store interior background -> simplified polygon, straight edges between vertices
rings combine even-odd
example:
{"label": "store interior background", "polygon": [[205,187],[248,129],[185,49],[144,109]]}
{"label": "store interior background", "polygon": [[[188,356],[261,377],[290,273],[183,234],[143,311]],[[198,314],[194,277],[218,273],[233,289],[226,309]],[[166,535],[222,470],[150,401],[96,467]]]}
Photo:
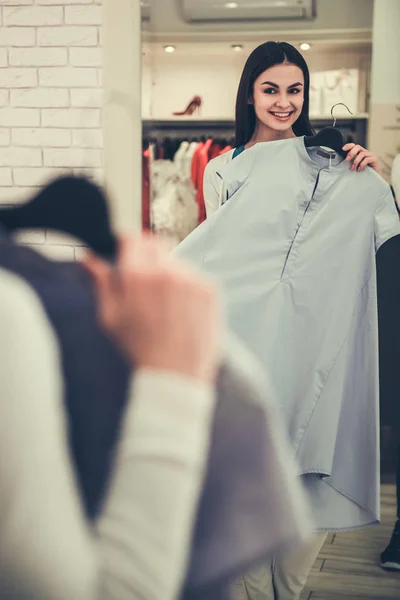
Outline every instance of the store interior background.
{"label": "store interior background", "polygon": [[[341,131],[378,153],[383,176],[390,183],[391,162],[400,149],[400,0],[237,0],[237,7],[228,8],[223,0],[0,0],[0,204],[11,205],[30,199],[47,180],[64,173],[82,174],[105,186],[109,197],[112,219],[117,230],[139,231],[142,225],[143,143],[150,138],[196,138],[214,135],[230,138],[233,134],[234,106],[238,83],[245,60],[254,47],[270,39],[311,46],[303,51],[318,91],[313,95],[312,122],[316,128],[331,124],[330,105],[338,102],[338,86],[328,94],[324,82],[334,87],[338,74],[344,74],[352,87],[341,86],[353,115],[340,106],[335,111]],[[395,507],[393,479],[396,438],[387,412],[383,412],[381,433],[383,486],[382,503],[382,526],[359,532],[329,537],[328,544],[316,564],[304,598],[315,600],[400,599],[400,577],[383,572],[379,566],[379,554],[388,542],[393,527]],[[19,240],[56,260],[79,260],[86,250],[79,241],[50,231],[24,231]],[[196,94],[202,97],[201,115],[174,117],[171,113],[183,110]],[[315,15],[311,18],[282,18],[288,10],[306,11],[314,5]],[[255,18],[251,7],[262,11]],[[166,52],[166,46],[174,46],[175,52]]]}
{"label": "store interior background", "polygon": [[[330,108],[336,102],[345,101],[354,115],[349,115],[344,107],[338,106],[335,111],[341,131],[380,154],[383,175],[389,180],[391,163],[399,145],[399,131],[385,130],[395,124],[399,114],[395,105],[400,103],[399,76],[391,71],[399,70],[398,28],[394,23],[399,14],[396,1],[378,0],[374,12],[374,0],[366,0],[266,1],[242,0],[236,3],[228,3],[223,0],[142,0],[142,113],[145,130],[151,132],[161,127],[173,133],[174,128],[183,127],[182,118],[174,119],[172,113],[183,109],[194,95],[200,95],[203,101],[198,126],[206,132],[225,123],[227,132],[234,113],[234,106],[238,83],[245,60],[253,48],[267,39],[288,41],[300,49],[303,44],[311,45],[308,50],[302,50],[309,65],[312,77],[311,112],[313,123],[316,127],[331,123]],[[310,14],[311,10],[316,17],[288,18],[289,14]],[[342,85],[337,86],[338,77],[343,79]],[[174,52],[166,52],[172,45]],[[191,117],[191,131],[195,128]],[[265,19],[255,17],[267,15]]]}
{"label": "store interior background", "polygon": [[[351,109],[351,116],[343,106],[335,108],[335,117],[345,139],[360,143],[379,155],[382,176],[390,183],[391,164],[395,155],[400,151],[400,2],[396,0],[281,0],[242,0],[232,3],[220,0],[141,0],[142,59],[141,63],[142,79],[141,100],[143,149],[152,140],[174,139],[187,140],[221,136],[231,140],[234,130],[234,108],[238,84],[245,61],[252,50],[261,43],[270,40],[290,42],[302,52],[310,68],[312,88],[310,107],[311,120],[315,130],[332,124],[331,107],[338,102],[344,102]],[[318,578],[306,591],[304,597],[330,600],[334,598],[400,598],[400,579],[395,580],[378,569],[379,545],[383,550],[391,523],[374,539],[376,559],[364,561],[351,563],[353,554],[360,556],[360,546],[366,547],[370,542],[359,533],[349,538],[343,533],[346,548],[337,547],[336,551],[346,557],[347,565],[337,556],[332,563],[330,554],[322,555],[316,567],[323,569],[324,561],[338,571],[350,569],[336,591],[334,576],[331,587],[321,584]],[[383,410],[381,436],[383,482],[390,484],[393,478],[397,442],[389,419]],[[201,112],[193,115],[173,116],[175,111],[183,111],[194,96],[202,97]],[[394,510],[393,487],[389,495],[383,498],[384,511],[390,515]],[[373,579],[380,587],[379,595],[372,583]],[[353,575],[359,582],[353,586]],[[333,589],[339,595],[331,595]]]}

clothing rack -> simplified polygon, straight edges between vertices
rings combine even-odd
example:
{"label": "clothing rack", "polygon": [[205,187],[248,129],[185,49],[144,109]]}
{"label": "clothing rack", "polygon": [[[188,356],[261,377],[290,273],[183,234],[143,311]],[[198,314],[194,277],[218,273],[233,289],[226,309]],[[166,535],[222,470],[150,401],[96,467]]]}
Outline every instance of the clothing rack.
{"label": "clothing rack", "polygon": [[[211,137],[215,138],[222,137],[230,139],[234,136],[234,121],[229,119],[170,118],[172,119],[144,119],[142,122],[143,139],[153,138],[154,139],[163,139],[167,137],[194,140],[203,137]],[[342,133],[346,141],[353,141],[365,146],[367,137],[368,116],[367,114],[343,116],[337,117],[336,126]],[[311,125],[317,131],[327,126],[332,125],[332,120],[330,116],[325,117],[311,118]]]}
{"label": "clothing rack", "polygon": [[207,133],[207,135],[194,136],[190,135],[176,135],[161,136],[159,135],[155,137],[151,135],[147,138],[143,138],[143,151],[146,151],[149,146],[152,146],[153,158],[156,159],[163,158],[171,161],[174,160],[176,153],[180,150],[182,143],[187,142],[190,144],[193,142],[203,144],[209,139],[210,139],[222,149],[227,147],[232,148],[234,144],[234,137],[218,136],[214,134]]}

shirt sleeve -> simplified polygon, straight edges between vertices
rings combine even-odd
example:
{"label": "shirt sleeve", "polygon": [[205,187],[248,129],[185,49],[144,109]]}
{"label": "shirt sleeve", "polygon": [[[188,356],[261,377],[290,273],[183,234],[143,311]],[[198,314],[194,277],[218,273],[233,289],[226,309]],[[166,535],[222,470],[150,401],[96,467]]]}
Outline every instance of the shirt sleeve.
{"label": "shirt sleeve", "polygon": [[217,171],[217,175],[222,179],[225,188],[227,192],[227,199],[231,198],[244,184],[250,175],[255,164],[257,155],[253,149],[254,147],[243,152],[236,157]]}
{"label": "shirt sleeve", "polygon": [[203,187],[203,194],[206,211],[206,216],[209,217],[220,207],[221,201],[221,196],[223,192],[223,182],[217,174],[212,160],[207,165],[204,172]]}
{"label": "shirt sleeve", "polygon": [[83,519],[79,498],[69,462],[62,402],[63,393],[57,342],[40,303],[32,289],[19,278],[1,270],[0,275],[0,328],[1,332],[0,391],[0,596],[6,598],[53,600],[65,600],[69,597],[83,600],[85,592],[90,599],[95,585],[94,554],[87,527]]}
{"label": "shirt sleeve", "polygon": [[185,574],[196,511],[203,482],[215,401],[213,388],[171,373],[138,372],[132,382],[113,475],[104,509],[95,527],[90,526],[85,519],[69,454],[63,402],[63,391],[57,340],[34,292],[22,281],[7,274],[6,281],[0,276],[1,305],[0,324],[2,335],[0,370],[0,597],[24,600],[173,600],[177,597]]}
{"label": "shirt sleeve", "polygon": [[381,246],[391,238],[396,235],[400,234],[400,225],[399,216],[397,212],[393,195],[389,187],[382,197],[378,204],[376,212],[374,216],[374,224],[375,246],[377,252]]}
{"label": "shirt sleeve", "polygon": [[209,387],[179,376],[169,374],[142,372],[137,375],[132,384],[131,394],[134,399],[127,410],[114,480],[98,530],[101,535],[105,569],[102,575],[102,598],[117,600],[145,599],[154,600],[174,600],[178,595],[185,576],[196,513],[206,469],[215,402],[214,393]]}

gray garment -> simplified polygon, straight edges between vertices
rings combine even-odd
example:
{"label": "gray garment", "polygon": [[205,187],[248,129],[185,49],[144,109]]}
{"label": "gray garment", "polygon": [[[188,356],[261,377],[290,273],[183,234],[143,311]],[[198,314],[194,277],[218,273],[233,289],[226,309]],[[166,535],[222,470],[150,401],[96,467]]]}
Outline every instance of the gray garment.
{"label": "gray garment", "polygon": [[[206,468],[199,464],[203,478],[203,488],[197,511],[190,554],[187,558],[187,575],[182,593],[184,600],[220,598],[226,584],[261,560],[301,541],[311,533],[304,494],[295,475],[295,468],[269,384],[250,354],[235,339],[227,339],[225,344],[216,383],[217,399]],[[36,292],[56,333],[60,349],[65,387],[65,405],[71,454],[87,517],[94,521],[99,517],[112,468],[121,420],[124,414],[131,377],[131,368],[101,329],[97,320],[91,281],[79,264],[50,261],[28,248],[14,243],[0,231],[0,266],[24,279]],[[266,395],[268,406],[263,400]]]}
{"label": "gray garment", "polygon": [[399,222],[389,186],[371,169],[359,173],[351,171],[349,162],[322,158],[317,148],[307,152],[303,138],[257,144],[222,167],[219,173],[230,199],[182,243],[175,251],[210,274],[222,285],[230,326],[260,360],[271,379],[286,423],[301,473],[308,475],[305,479],[318,529],[337,530],[358,527],[377,522],[379,514],[379,445],[377,308],[375,262],[375,251],[387,240],[400,232]]}

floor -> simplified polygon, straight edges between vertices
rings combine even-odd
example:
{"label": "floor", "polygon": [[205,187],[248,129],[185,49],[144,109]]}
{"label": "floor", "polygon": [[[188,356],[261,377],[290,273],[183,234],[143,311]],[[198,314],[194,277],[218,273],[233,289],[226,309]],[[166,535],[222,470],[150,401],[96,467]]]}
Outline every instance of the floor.
{"label": "floor", "polygon": [[311,573],[307,582],[307,587],[302,596],[302,600],[351,600],[372,599],[376,600],[393,599],[400,600],[400,574],[384,572],[379,566],[379,559],[380,553],[390,539],[395,518],[395,485],[385,484],[382,487],[382,523],[378,526],[359,531],[336,534],[330,534]]}

